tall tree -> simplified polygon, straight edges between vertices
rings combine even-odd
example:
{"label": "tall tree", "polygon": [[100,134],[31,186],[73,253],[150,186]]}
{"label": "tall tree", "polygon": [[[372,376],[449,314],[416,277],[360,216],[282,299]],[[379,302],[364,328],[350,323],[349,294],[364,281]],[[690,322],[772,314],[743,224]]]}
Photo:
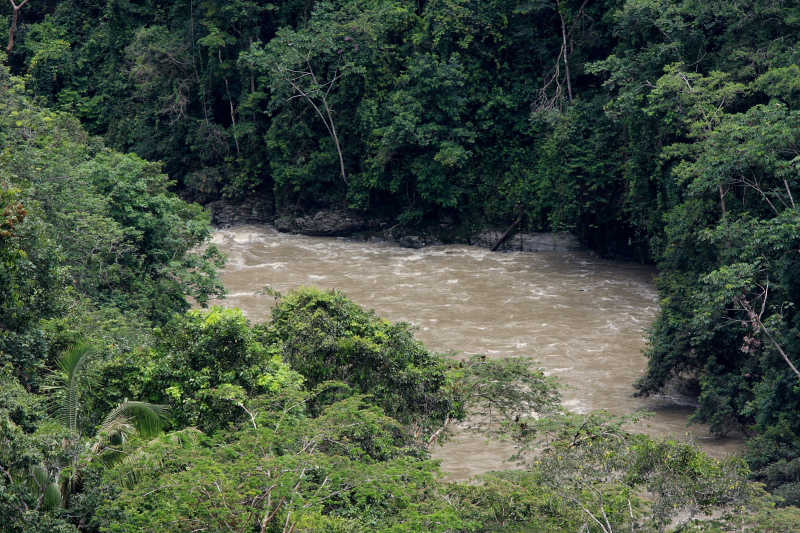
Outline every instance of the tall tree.
{"label": "tall tree", "polygon": [[9,30],[9,38],[6,51],[9,56],[13,50],[15,42],[15,36],[19,20],[19,15],[22,8],[31,0],[24,0],[18,4],[13,0],[9,0],[13,11],[11,24]]}

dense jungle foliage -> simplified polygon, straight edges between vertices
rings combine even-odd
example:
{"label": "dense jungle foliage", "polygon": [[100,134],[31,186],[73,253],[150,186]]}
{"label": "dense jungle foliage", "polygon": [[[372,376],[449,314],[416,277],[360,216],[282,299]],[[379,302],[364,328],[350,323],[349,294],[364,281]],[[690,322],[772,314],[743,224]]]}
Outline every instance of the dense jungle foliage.
{"label": "dense jungle foliage", "polygon": [[[738,528],[798,529],[794,507],[775,510],[745,477],[759,481],[785,505],[800,503],[800,215],[795,202],[800,170],[800,4],[785,0],[286,0],[282,1],[10,0],[0,5],[0,36],[7,45],[0,77],[0,434],[0,525],[12,531],[223,530],[300,531],[607,531],[675,528],[672,518],[724,507],[737,511]],[[556,390],[524,361],[450,363],[416,343],[408,326],[388,324],[337,294],[305,289],[280,299],[271,321],[252,325],[233,310],[188,311],[187,295],[202,305],[225,292],[216,273],[225,260],[212,245],[200,249],[210,232],[208,216],[196,202],[258,194],[280,212],[344,206],[420,226],[452,218],[466,226],[522,222],[529,229],[570,230],[604,254],[656,262],[662,312],[649,332],[649,370],[636,386],[641,395],[676,387],[699,398],[695,418],[721,434],[738,430],[749,437],[743,463],[709,461],[686,443],[628,436],[615,420],[559,414],[541,422],[509,423],[529,404],[553,410]],[[516,439],[521,451],[545,446],[543,454],[522,454],[524,470],[486,476],[480,486],[442,486],[426,452],[451,421],[490,407],[503,406],[486,431]],[[691,526],[707,532],[735,526],[720,514],[718,521]]]}

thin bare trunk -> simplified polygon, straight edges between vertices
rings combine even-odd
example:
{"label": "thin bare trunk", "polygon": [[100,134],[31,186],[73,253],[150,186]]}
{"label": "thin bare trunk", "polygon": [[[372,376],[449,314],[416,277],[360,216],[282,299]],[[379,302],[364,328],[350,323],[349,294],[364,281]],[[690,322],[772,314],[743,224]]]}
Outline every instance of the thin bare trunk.
{"label": "thin bare trunk", "polygon": [[346,176],[345,167],[343,157],[343,155],[333,119],[331,113],[330,106],[328,105],[327,98],[323,97],[323,102],[329,119],[331,132],[335,143],[339,158],[341,174],[344,182],[348,184]]}
{"label": "thin bare trunk", "polygon": [[448,426],[450,422],[449,416],[447,416],[443,424],[429,439],[426,445],[429,448],[434,444],[441,434]]}
{"label": "thin bare trunk", "polygon": [[[308,59],[306,59],[306,64],[309,70],[305,72],[299,72],[301,78],[306,76],[310,76],[314,84],[319,87],[320,94],[319,98],[325,111],[324,115],[318,105],[314,102],[310,93],[303,91],[296,82],[297,78],[286,78],[296,92],[310,103],[314,108],[322,120],[333,140],[336,148],[340,164],[340,170],[342,178],[345,184],[349,185],[346,174],[343,154],[333,118],[331,108],[327,100],[327,96],[336,80],[341,77],[341,73],[332,80],[322,85],[320,85],[318,80]],[[327,86],[327,90],[323,92],[321,88]],[[297,73],[297,71],[287,71]]]}
{"label": "thin bare trunk", "polygon": [[[332,135],[337,151],[339,157],[341,174],[344,182],[348,184],[346,176],[345,167],[341,147],[336,130],[334,121],[332,117],[331,110],[326,97],[332,88],[335,81],[341,75],[333,77],[335,78],[328,84],[327,90],[321,95],[321,99],[325,108],[328,117],[329,129]],[[310,72],[315,84],[319,83],[314,73],[308,58],[306,61]]]}
{"label": "thin bare trunk", "polygon": [[776,193],[774,189],[770,191],[765,191],[762,187],[757,176],[751,172],[752,176],[752,180],[748,179],[743,174],[737,182],[751,188],[760,194],[762,198],[769,206],[776,215],[780,215],[780,212],[770,200],[766,192]]}
{"label": "thin bare trunk", "polygon": [[[251,94],[255,92],[255,76],[254,63],[252,60],[250,63],[251,76],[250,74],[250,86]],[[253,39],[251,36],[249,39],[249,44],[251,49],[252,49],[253,43]]]}
{"label": "thin bare trunk", "polygon": [[800,373],[790,360],[787,355],[771,334],[763,324],[763,323],[758,322],[762,330],[787,364],[796,375],[800,379]]}
{"label": "thin bare trunk", "polygon": [[282,497],[273,510],[270,511],[271,503],[271,491],[275,484],[270,489],[269,497],[264,517],[261,524],[261,533],[266,533],[267,526],[275,517],[281,509],[286,497]]}
{"label": "thin bare trunk", "polygon": [[[561,0],[556,0],[556,7],[559,15],[562,37],[562,45],[555,63],[553,74],[548,77],[539,92],[540,95],[532,107],[536,109],[546,109],[550,110],[560,106],[560,103],[563,99],[562,84],[560,80],[562,58],[565,69],[565,81],[567,88],[567,97],[572,104],[573,99],[573,95],[571,83],[570,61],[569,57],[573,42],[573,35],[582,17],[586,6],[589,0],[584,0],[577,12],[569,31],[566,30],[566,22],[563,14],[561,10]],[[547,96],[548,88],[555,83],[555,94],[551,97]]]}
{"label": "thin bare trunk", "polygon": [[563,58],[565,67],[565,73],[568,92],[569,102],[572,103],[573,99],[569,66],[568,51],[567,36],[563,14],[561,11],[561,5],[560,0],[557,0],[557,8],[559,12],[560,22],[561,22]]}
{"label": "thin bare trunk", "polygon": [[9,39],[7,47],[7,53],[10,55],[13,49],[15,42],[15,34],[17,29],[19,17],[19,13],[22,8],[30,1],[28,0],[23,0],[18,6],[13,0],[9,0],[12,6],[13,10],[12,22],[10,27],[9,34]]}
{"label": "thin bare trunk", "polygon": [[588,0],[584,0],[578,11],[568,34],[570,41],[574,32],[586,6],[588,4]]}
{"label": "thin bare trunk", "polygon": [[342,178],[347,186],[347,177],[344,171],[344,159],[342,156],[342,151],[339,145],[339,138],[336,134],[336,128],[334,127],[333,120],[327,99],[323,96],[322,101],[325,111],[328,115],[327,119],[317,104],[312,100],[310,95],[301,89],[297,84],[290,80],[290,82],[299,95],[308,100],[308,101],[322,120],[323,123],[333,139],[333,141],[336,146],[336,150],[339,154],[339,165],[341,166]]}
{"label": "thin bare trunk", "polygon": [[[232,122],[233,135],[236,147],[237,155],[241,154],[237,136],[236,135],[236,128],[235,107],[233,103],[227,78],[224,78],[226,88],[226,92],[228,97],[230,110],[230,114]],[[223,61],[221,55],[221,47],[218,50],[218,60],[221,67],[223,65]]]}
{"label": "thin bare trunk", "polygon": [[518,217],[515,221],[498,240],[492,247],[490,250],[492,252],[496,251],[502,243],[506,241],[509,237],[514,229],[521,223],[527,213],[523,212]]}
{"label": "thin bare trunk", "polygon": [[763,288],[763,292],[761,296],[762,300],[762,304],[760,312],[756,312],[752,304],[752,301],[748,301],[743,295],[735,299],[739,304],[747,313],[751,324],[758,330],[763,331],[771,343],[798,378],[800,378],[800,372],[791,361],[788,356],[771,333],[763,323],[762,318],[766,308],[766,303],[768,295],[769,285],[768,282]]}
{"label": "thin bare trunk", "polygon": [[231,121],[232,119],[233,135],[237,152],[237,156],[241,154],[240,147],[237,136],[236,131],[236,126],[235,109],[230,93],[229,86],[227,78],[225,80],[226,90],[228,95],[230,111]]}
{"label": "thin bare trunk", "polygon": [[573,97],[569,64],[569,49],[568,38],[570,43],[572,43],[572,36],[583,14],[583,12],[589,0],[584,0],[577,13],[569,32],[566,31],[564,17],[561,8],[560,0],[557,0],[557,6],[561,23],[563,56],[565,67],[565,74],[568,92],[569,101],[572,103]]}

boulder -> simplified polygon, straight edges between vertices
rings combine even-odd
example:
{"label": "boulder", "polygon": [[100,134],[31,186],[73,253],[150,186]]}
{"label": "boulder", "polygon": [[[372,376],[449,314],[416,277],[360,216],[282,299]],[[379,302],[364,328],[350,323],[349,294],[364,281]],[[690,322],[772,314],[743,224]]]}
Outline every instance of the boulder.
{"label": "boulder", "polygon": [[[582,251],[587,249],[579,240],[569,233],[556,233],[544,232],[542,233],[520,233],[513,235],[500,245],[497,251],[519,251],[530,252],[553,251]],[[470,238],[470,244],[490,249],[503,235],[503,231],[490,230],[486,229],[480,232]]]}
{"label": "boulder", "polygon": [[381,221],[368,219],[354,212],[346,210],[322,210],[311,215],[302,217],[279,217],[274,223],[277,230],[283,232],[290,232],[313,236],[329,236],[346,237],[357,233],[381,227]]}
{"label": "boulder", "polygon": [[270,222],[273,216],[272,203],[269,199],[261,197],[249,198],[242,202],[233,202],[229,200],[220,200],[212,202],[206,205],[206,208],[211,211],[213,225],[220,228],[227,228],[232,226],[248,224],[265,224]]}
{"label": "boulder", "polygon": [[397,241],[401,247],[419,249],[428,246],[440,246],[443,244],[442,240],[437,237],[429,235],[406,235],[399,238]]}

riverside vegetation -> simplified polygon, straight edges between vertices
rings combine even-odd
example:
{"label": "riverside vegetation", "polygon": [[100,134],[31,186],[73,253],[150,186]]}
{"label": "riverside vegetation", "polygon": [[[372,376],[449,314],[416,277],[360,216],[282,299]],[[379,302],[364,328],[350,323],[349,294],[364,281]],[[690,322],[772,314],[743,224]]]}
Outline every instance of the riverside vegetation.
{"label": "riverside vegetation", "polygon": [[[443,0],[135,1],[4,1],[0,34],[9,38],[0,83],[0,523],[7,531],[666,531],[790,531],[800,527],[800,344],[800,215],[794,199],[800,168],[800,6],[786,1],[604,0]],[[737,429],[748,437],[742,459],[710,460],[688,442],[630,434],[625,419],[560,412],[557,389],[528,360],[455,362],[424,349],[406,324],[390,324],[334,292],[305,288],[277,298],[271,320],[251,325],[239,312],[214,308],[188,312],[187,295],[203,305],[225,293],[217,275],[225,260],[213,246],[198,248],[210,234],[208,215],[193,202],[254,195],[266,197],[281,212],[343,206],[407,224],[455,222],[570,231],[602,253],[652,260],[659,266],[660,315],[649,331],[648,371],[636,385],[639,395],[679,387],[699,400],[694,418],[721,434]],[[471,412],[483,422],[482,432],[518,443],[520,470],[482,476],[479,484],[442,485],[426,451]]]}

